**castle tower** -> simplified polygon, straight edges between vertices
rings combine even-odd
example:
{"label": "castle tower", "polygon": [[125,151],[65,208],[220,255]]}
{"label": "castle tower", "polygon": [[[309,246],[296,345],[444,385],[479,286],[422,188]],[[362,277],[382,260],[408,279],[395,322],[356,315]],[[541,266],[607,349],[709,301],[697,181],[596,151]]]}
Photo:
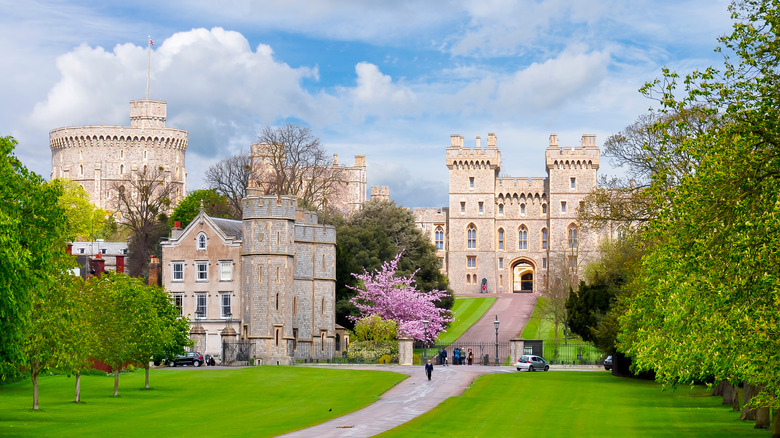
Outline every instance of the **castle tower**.
{"label": "castle tower", "polygon": [[165,179],[174,185],[174,194],[171,209],[186,195],[186,185],[185,154],[188,142],[188,133],[183,130],[165,127],[166,113],[166,101],[136,100],[130,102],[131,126],[83,126],[58,128],[50,131],[50,148],[52,152],[52,178],[66,177],[81,184],[89,195],[92,203],[98,207],[108,210],[116,209],[118,196],[117,187],[142,169],[163,169]]}

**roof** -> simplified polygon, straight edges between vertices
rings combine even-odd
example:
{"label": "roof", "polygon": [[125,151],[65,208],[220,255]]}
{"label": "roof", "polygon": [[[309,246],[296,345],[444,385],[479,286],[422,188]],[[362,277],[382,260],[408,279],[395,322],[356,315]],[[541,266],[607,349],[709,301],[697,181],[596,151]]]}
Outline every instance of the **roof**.
{"label": "roof", "polygon": [[209,217],[214,224],[219,227],[224,234],[229,237],[236,239],[242,240],[243,234],[243,222],[239,220]]}

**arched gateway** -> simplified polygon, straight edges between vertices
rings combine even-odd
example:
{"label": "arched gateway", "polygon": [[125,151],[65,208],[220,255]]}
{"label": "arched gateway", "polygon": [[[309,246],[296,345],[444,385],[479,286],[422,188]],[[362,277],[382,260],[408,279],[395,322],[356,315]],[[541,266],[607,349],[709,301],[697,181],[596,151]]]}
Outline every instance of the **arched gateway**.
{"label": "arched gateway", "polygon": [[512,284],[512,289],[513,293],[533,293],[535,289],[534,286],[534,278],[535,268],[533,262],[525,259],[516,260],[512,265],[512,274],[513,279]]}

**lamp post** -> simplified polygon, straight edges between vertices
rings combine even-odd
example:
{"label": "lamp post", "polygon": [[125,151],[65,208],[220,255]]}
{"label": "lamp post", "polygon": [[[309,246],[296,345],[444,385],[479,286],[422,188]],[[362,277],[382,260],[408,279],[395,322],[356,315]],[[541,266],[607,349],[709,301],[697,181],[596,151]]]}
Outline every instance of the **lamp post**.
{"label": "lamp post", "polygon": [[496,347],[495,358],[496,366],[500,365],[499,364],[498,351],[498,339],[499,321],[497,316],[496,314],[496,318],[494,321],[494,325],[496,332],[496,338],[495,349]]}
{"label": "lamp post", "polygon": [[423,360],[424,364],[427,363],[427,329],[429,322],[429,320],[423,320],[424,328],[424,340],[423,338],[424,346],[424,353]]}

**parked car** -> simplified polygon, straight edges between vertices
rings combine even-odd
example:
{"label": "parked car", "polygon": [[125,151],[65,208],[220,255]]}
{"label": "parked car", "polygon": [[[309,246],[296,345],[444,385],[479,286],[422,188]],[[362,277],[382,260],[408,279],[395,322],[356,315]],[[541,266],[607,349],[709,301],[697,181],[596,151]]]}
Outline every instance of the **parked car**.
{"label": "parked car", "polygon": [[216,364],[214,357],[210,355],[206,355],[205,358],[205,364],[209,366],[215,366]]}
{"label": "parked car", "polygon": [[612,366],[612,355],[609,355],[603,362],[605,370],[611,370]]}
{"label": "parked car", "polygon": [[518,360],[516,367],[518,371],[523,371],[521,370],[530,371],[541,370],[545,371],[549,371],[549,365],[547,361],[540,356],[534,355],[522,355]]}
{"label": "parked car", "polygon": [[203,355],[197,352],[189,352],[182,355],[177,355],[170,363],[171,366],[174,367],[181,365],[191,365],[197,367],[203,365],[205,361]]}

